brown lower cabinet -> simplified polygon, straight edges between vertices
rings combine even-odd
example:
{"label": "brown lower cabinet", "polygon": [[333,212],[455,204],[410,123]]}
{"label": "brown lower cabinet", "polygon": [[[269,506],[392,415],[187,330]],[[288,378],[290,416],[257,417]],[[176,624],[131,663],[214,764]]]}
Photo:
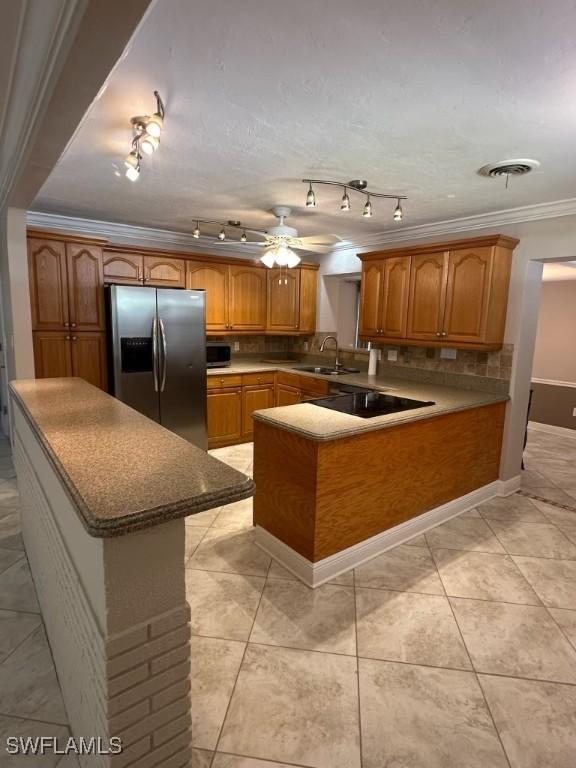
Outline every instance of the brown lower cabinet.
{"label": "brown lower cabinet", "polygon": [[106,344],[106,333],[81,332],[75,333],[54,331],[54,332],[35,331],[33,337],[36,373],[36,378],[45,378],[75,376],[82,378],[88,382],[106,391],[107,387]]}
{"label": "brown lower cabinet", "polygon": [[251,441],[253,437],[254,428],[252,416],[254,411],[279,406],[292,405],[328,394],[329,382],[302,374],[280,371],[276,373],[274,371],[239,375],[232,374],[214,375],[208,376],[207,387],[207,416],[208,448],[216,448]]}

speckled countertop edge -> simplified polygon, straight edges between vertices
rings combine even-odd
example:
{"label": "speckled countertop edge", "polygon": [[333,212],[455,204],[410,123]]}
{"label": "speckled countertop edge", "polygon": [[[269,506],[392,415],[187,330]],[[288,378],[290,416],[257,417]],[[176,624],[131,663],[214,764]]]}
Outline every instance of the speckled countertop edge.
{"label": "speckled countertop edge", "polygon": [[167,522],[248,498],[254,495],[255,485],[252,479],[245,475],[245,482],[236,486],[223,488],[217,493],[206,493],[198,497],[198,501],[190,497],[183,499],[179,502],[162,505],[146,510],[131,513],[123,517],[103,519],[94,516],[55,453],[18,391],[10,383],[10,391],[19,406],[26,421],[37,438],[44,453],[60,479],[68,496],[78,512],[79,517],[89,535],[98,538],[107,538],[120,536],[159,525]]}

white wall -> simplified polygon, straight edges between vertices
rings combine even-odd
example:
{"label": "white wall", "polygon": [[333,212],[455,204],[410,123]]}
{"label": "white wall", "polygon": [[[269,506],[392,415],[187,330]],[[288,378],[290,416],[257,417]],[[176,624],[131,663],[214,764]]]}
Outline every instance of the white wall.
{"label": "white wall", "polygon": [[[500,478],[505,480],[519,474],[525,425],[537,323],[542,267],[538,261],[576,258],[576,216],[571,215],[503,226],[492,226],[488,229],[474,229],[467,232],[459,231],[453,235],[417,238],[401,243],[374,245],[361,251],[395,248],[424,243],[499,233],[518,238],[520,242],[514,254],[509,296],[505,341],[515,345],[510,392],[511,401],[506,421]],[[331,317],[337,328],[337,320],[334,316],[329,293],[324,287],[329,281],[328,276],[358,273],[361,264],[354,249],[333,252],[322,261],[320,269],[320,283],[323,288],[319,293],[319,323]]]}
{"label": "white wall", "polygon": [[532,377],[542,379],[567,382],[576,384],[576,280],[565,280],[563,281],[544,281],[542,286]]}

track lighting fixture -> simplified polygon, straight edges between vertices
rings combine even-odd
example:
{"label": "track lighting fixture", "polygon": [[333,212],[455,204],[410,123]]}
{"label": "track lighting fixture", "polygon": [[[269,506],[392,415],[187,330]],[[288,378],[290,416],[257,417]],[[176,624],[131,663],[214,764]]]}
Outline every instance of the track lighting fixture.
{"label": "track lighting fixture", "polygon": [[348,189],[366,196],[366,201],[362,213],[363,216],[368,218],[372,216],[373,212],[371,198],[373,197],[397,200],[397,204],[393,214],[393,220],[397,222],[402,221],[403,212],[401,204],[401,200],[407,200],[406,196],[385,194],[367,190],[368,182],[364,180],[357,179],[344,183],[337,181],[314,179],[302,179],[302,182],[308,184],[309,187],[306,198],[306,207],[316,207],[316,197],[312,185],[328,185],[335,186],[343,190],[343,194],[340,204],[340,210],[346,212],[351,210],[351,206]]}
{"label": "track lighting fixture", "polygon": [[157,105],[155,114],[132,117],[131,122],[134,134],[132,142],[132,150],[125,161],[127,167],[126,175],[130,180],[134,181],[139,177],[140,169],[141,151],[148,156],[157,150],[160,142],[160,136],[162,131],[165,112],[163,102],[157,90],[154,93]]}
{"label": "track lighting fixture", "polygon": [[315,207],[316,205],[316,201],[315,194],[312,187],[312,186],[311,182],[310,184],[306,199],[306,207]]}
{"label": "track lighting fixture", "polygon": [[344,193],[341,200],[340,209],[343,211],[348,211],[351,209],[350,200],[347,192],[347,188],[345,186],[344,189]]}
{"label": "track lighting fixture", "polygon": [[197,220],[196,225],[192,233],[192,236],[196,239],[198,239],[200,236],[199,222]]}
{"label": "track lighting fixture", "polygon": [[226,232],[224,228],[224,226],[219,233],[218,235],[218,239],[223,242],[226,238]]}

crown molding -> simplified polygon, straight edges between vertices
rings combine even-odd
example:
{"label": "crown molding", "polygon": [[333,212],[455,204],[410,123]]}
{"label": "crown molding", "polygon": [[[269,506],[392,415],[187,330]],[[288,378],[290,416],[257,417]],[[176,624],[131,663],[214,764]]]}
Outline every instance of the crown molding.
{"label": "crown molding", "polygon": [[504,226],[565,216],[576,215],[576,197],[563,200],[521,207],[437,222],[374,233],[338,244],[334,246],[334,251],[338,253],[352,250],[368,250],[377,248],[383,245],[399,243],[433,237],[439,237],[489,228],[496,229]]}
{"label": "crown molding", "polygon": [[[337,244],[333,248],[334,253],[354,252],[377,249],[384,245],[408,242],[420,239],[447,236],[486,228],[496,229],[508,225],[572,215],[576,215],[576,198],[563,200],[454,219],[374,233]],[[210,238],[193,238],[191,234],[169,230],[34,211],[28,211],[27,222],[30,227],[106,238],[115,244],[144,245],[187,251],[198,251],[226,256],[239,256],[238,252],[232,254],[229,246],[224,246]],[[251,243],[237,244],[242,253],[251,256],[258,256],[262,253],[258,245]]]}
{"label": "crown molding", "polygon": [[222,245],[207,237],[194,238],[191,233],[185,233],[168,230],[126,224],[33,211],[28,211],[26,224],[30,227],[90,237],[90,236],[108,239],[113,244],[139,245],[148,246],[170,250],[195,251],[230,257],[237,257],[242,255],[259,257],[262,252],[258,245],[251,243],[228,242],[238,246],[233,253],[230,245]]}

